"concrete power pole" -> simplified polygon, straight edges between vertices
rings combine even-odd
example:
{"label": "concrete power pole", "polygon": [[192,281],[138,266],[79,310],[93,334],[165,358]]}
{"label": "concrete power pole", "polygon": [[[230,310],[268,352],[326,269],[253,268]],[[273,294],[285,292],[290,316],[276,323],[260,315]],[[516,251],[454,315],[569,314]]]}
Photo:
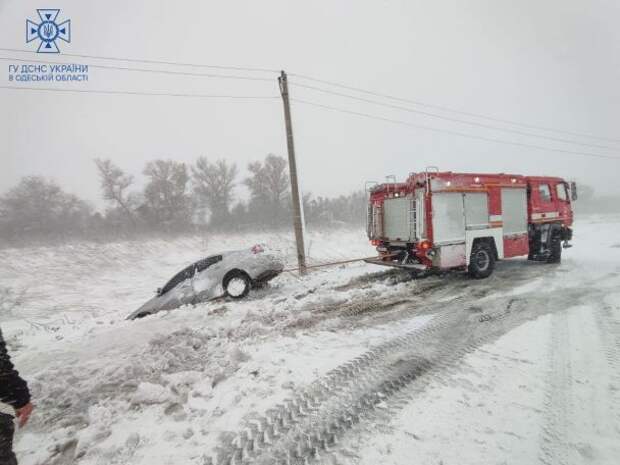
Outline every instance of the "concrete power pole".
{"label": "concrete power pole", "polygon": [[287,76],[283,70],[278,80],[280,90],[283,101],[288,153],[288,160],[290,175],[293,210],[293,217],[298,259],[299,271],[301,275],[306,274],[306,262],[304,242],[304,227],[303,222],[301,198],[298,181],[295,154],[293,134],[291,117]]}

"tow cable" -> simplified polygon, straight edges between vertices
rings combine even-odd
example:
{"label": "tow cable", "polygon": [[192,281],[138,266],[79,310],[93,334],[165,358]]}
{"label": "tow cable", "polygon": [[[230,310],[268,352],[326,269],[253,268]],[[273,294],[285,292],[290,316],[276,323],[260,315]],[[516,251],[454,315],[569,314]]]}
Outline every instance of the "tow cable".
{"label": "tow cable", "polygon": [[[306,269],[311,269],[331,266],[335,266],[350,263],[375,259],[377,259],[377,256],[373,256],[371,257],[367,257],[352,259],[345,260],[333,262],[329,262],[313,265],[306,266]],[[293,267],[291,268],[286,268],[281,271],[283,272],[297,272],[301,269],[298,267]],[[388,255],[383,255],[382,258],[388,257]]]}

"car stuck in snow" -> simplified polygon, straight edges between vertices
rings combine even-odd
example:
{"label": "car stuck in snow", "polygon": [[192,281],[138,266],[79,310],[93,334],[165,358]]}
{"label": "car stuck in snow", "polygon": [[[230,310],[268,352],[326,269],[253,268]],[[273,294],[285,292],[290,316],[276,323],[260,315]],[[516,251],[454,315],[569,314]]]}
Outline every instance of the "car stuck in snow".
{"label": "car stuck in snow", "polygon": [[144,317],[165,310],[173,309],[185,305],[193,305],[224,296],[234,299],[239,299],[247,296],[251,288],[260,287],[281,273],[284,268],[283,260],[274,252],[267,250],[263,244],[246,249],[224,252],[220,254],[208,256],[188,266],[174,276],[162,287],[157,290],[155,296],[129,315],[127,319],[131,320]]}

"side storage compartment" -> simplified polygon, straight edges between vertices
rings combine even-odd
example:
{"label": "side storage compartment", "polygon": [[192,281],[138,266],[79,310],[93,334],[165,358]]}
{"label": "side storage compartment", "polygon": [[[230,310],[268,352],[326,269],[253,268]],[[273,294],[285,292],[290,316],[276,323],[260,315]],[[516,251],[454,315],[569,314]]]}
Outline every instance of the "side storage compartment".
{"label": "side storage compartment", "polygon": [[449,244],[461,242],[465,243],[465,222],[463,198],[463,194],[454,192],[438,192],[433,194],[432,198],[433,212],[432,218],[433,226],[433,243],[437,245]]}
{"label": "side storage compartment", "polygon": [[504,256],[508,258],[517,256],[528,255],[529,247],[527,217],[527,196],[525,188],[508,188],[504,187],[501,190]]}
{"label": "side storage compartment", "polygon": [[411,197],[398,197],[386,199],[383,206],[383,234],[385,238],[391,241],[407,242],[411,242],[415,240],[415,200]]}

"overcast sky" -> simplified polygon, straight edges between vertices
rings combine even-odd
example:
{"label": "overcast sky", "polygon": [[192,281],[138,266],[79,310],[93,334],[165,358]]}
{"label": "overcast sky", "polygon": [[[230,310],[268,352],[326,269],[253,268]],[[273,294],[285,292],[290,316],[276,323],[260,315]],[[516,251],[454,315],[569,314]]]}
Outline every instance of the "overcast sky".
{"label": "overcast sky", "polygon": [[[593,134],[620,140],[620,2],[616,0],[533,0],[271,1],[60,1],[0,0],[0,47],[35,50],[35,43],[25,44],[25,21],[37,19],[36,8],[61,8],[60,20],[72,20],[72,43],[58,42],[63,53],[281,69],[444,107],[575,132]],[[281,100],[239,101],[170,97],[52,93],[0,89],[0,193],[28,174],[43,175],[57,180],[67,189],[101,206],[93,157],[109,158],[139,179],[146,160],[168,158],[191,163],[199,156],[235,161],[245,177],[247,163],[271,152],[286,156]],[[335,195],[363,187],[364,180],[380,180],[392,173],[401,178],[430,164],[452,171],[508,172],[563,176],[587,182],[603,193],[620,193],[618,178],[620,160],[599,159],[470,139],[294,103],[292,111],[302,188],[316,195]],[[277,96],[276,73],[236,73],[273,79],[269,81],[230,80],[97,69],[91,67],[89,83],[39,85],[43,87],[159,92]],[[313,84],[291,76],[292,97],[415,124],[503,140],[620,157],[620,143],[535,131],[548,136],[613,148],[590,147],[500,132],[323,94],[294,86],[295,82]],[[391,102],[417,109],[488,124],[496,123],[430,108]],[[62,54],[51,59],[75,63],[120,65],[103,61],[66,58]],[[50,55],[0,52],[0,56],[36,60]],[[25,85],[8,82],[8,61],[1,60],[1,85]],[[206,73],[210,70],[158,66],[162,69]]]}

